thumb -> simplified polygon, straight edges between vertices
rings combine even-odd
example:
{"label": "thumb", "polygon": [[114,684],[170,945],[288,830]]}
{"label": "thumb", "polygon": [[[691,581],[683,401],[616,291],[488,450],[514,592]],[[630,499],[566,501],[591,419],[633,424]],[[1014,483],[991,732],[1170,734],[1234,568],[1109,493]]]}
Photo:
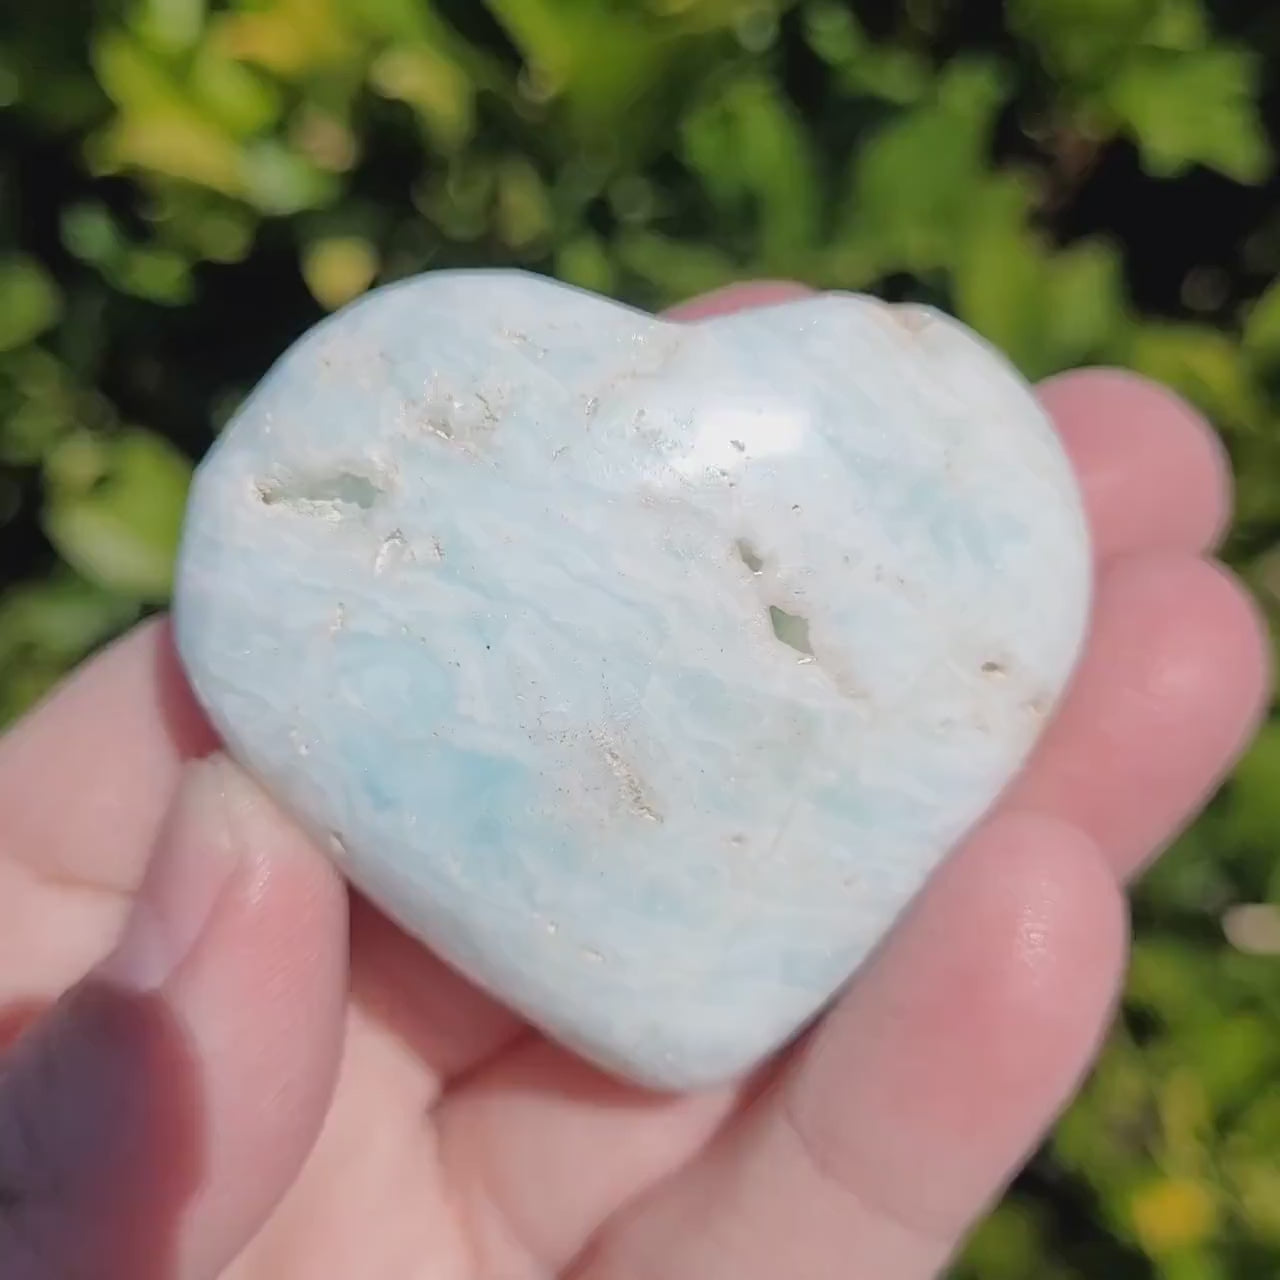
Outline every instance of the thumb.
{"label": "thumb", "polygon": [[346,971],[345,895],[340,880],[310,843],[248,779],[221,755],[188,766],[119,945],[104,964],[64,995],[0,1060],[0,1276],[17,1280],[212,1280],[243,1248],[294,1179],[322,1125],[340,1056]]}

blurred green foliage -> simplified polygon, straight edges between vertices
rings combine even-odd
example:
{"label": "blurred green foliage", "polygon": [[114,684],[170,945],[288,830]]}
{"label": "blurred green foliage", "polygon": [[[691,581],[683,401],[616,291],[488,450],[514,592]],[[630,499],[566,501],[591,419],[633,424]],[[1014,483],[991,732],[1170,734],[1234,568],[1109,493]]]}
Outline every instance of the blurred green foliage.
{"label": "blurred green foliage", "polygon": [[[191,460],[270,362],[308,324],[375,283],[445,264],[523,264],[653,308],[742,277],[784,277],[942,304],[1000,344],[1032,378],[1091,361],[1125,365],[1170,383],[1213,417],[1238,467],[1239,515],[1228,552],[1273,615],[1280,606],[1280,194],[1275,158],[1280,10],[1204,0],[911,0],[899,6],[792,0],[103,0],[26,7],[0,36],[0,502],[10,586],[0,601],[0,717],[13,718],[83,655],[165,601]],[[1280,1273],[1280,720],[1274,721],[1206,816],[1140,888],[1133,973],[1123,1018],[1086,1093],[973,1243],[957,1274],[975,1280],[1098,1277],[1206,1280]]]}

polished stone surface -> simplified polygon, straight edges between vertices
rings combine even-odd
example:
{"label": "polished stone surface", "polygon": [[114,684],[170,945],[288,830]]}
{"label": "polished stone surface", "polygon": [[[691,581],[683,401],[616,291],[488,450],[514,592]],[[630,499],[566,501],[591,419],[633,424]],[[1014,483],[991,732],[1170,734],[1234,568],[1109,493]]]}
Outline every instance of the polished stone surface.
{"label": "polished stone surface", "polygon": [[325,841],[349,878],[402,925],[550,1034],[608,1068],[650,1085],[683,1088],[738,1074],[791,1037],[860,965],[944,855],[990,805],[1026,757],[1072,670],[1087,624],[1091,555],[1074,477],[1026,384],[966,329],[934,312],[838,294],[682,327],[519,272],[458,272],[424,276],[371,294],[310,332],[282,358],[202,463],[191,497],[174,608],[178,646],[195,689],[233,753]]}

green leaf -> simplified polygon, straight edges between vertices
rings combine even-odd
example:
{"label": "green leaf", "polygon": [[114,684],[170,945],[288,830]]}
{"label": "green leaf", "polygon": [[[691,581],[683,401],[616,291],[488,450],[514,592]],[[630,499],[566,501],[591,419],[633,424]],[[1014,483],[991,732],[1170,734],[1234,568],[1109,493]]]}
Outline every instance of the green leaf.
{"label": "green leaf", "polygon": [[469,139],[475,124],[475,84],[459,64],[430,44],[391,47],[378,57],[370,70],[370,83],[381,95],[406,102],[415,110],[435,144],[445,151],[455,151]]}
{"label": "green leaf", "polygon": [[314,240],[304,246],[301,258],[301,269],[309,289],[318,302],[328,310],[335,310],[349,302],[369,288],[377,276],[380,260],[376,246],[361,236],[331,236]]}
{"label": "green leaf", "polygon": [[1268,409],[1260,388],[1255,383],[1240,343],[1225,333],[1206,326],[1155,321],[1139,324],[1117,352],[1124,364],[1175,389],[1201,408],[1221,429],[1259,428],[1268,420]]}
{"label": "green leaf", "polygon": [[676,64],[685,50],[646,15],[619,7],[542,0],[489,0],[489,6],[524,55],[525,65],[517,90],[525,108],[543,109],[555,104],[562,145],[631,152],[647,149],[655,123],[670,117],[670,92],[679,87],[674,80]]}
{"label": "green leaf", "polygon": [[189,70],[188,88],[195,100],[230,133],[238,137],[247,137],[261,132],[277,123],[281,115],[283,103],[281,94],[266,78],[253,69],[231,59],[209,45],[203,45]]}
{"label": "green leaf", "polygon": [[1197,1048],[1194,1065],[1215,1108],[1221,1110],[1245,1105],[1265,1089],[1280,1063],[1280,1040],[1270,1022],[1251,1012],[1229,1013],[1226,1011],[1212,1038],[1206,1038]]}
{"label": "green leaf", "polygon": [[599,238],[588,232],[573,238],[561,247],[556,258],[556,276],[564,281],[594,292],[607,295],[612,293],[616,286],[616,272],[607,251]]}
{"label": "green leaf", "polygon": [[332,174],[324,172],[306,158],[275,139],[262,139],[247,147],[243,153],[240,171],[250,201],[263,213],[278,216],[285,216],[329,205],[340,189]]}
{"label": "green leaf", "polygon": [[1228,794],[1230,802],[1224,824],[1225,832],[1232,841],[1247,846],[1252,845],[1271,854],[1280,825],[1280,787],[1276,784],[1280,775],[1280,723],[1272,722],[1262,728],[1248,752],[1238,765],[1231,781]]}
{"label": "green leaf", "polygon": [[0,351],[9,351],[26,345],[56,323],[61,313],[61,295],[51,276],[34,258],[11,255],[0,259]]}
{"label": "green leaf", "polygon": [[113,594],[63,570],[50,577],[13,586],[0,595],[0,728],[10,723],[50,689],[75,662],[134,622],[141,611],[136,601]]}
{"label": "green leaf", "polygon": [[1276,279],[1249,310],[1244,329],[1244,346],[1249,355],[1268,371],[1280,366],[1280,279]]}
{"label": "green leaf", "polygon": [[1056,372],[1080,365],[1098,356],[1111,344],[1124,324],[1128,309],[1121,252],[1115,243],[1094,237],[1071,245],[1052,256],[1047,265],[1047,278],[1042,310],[1048,327],[1047,372]]}
{"label": "green leaf", "polygon": [[105,206],[95,202],[71,205],[64,209],[61,218],[61,239],[67,250],[83,261],[101,267],[116,261],[127,248],[127,241],[110,212]]}
{"label": "green leaf", "polygon": [[1046,360],[1043,295],[1046,272],[1043,250],[1027,226],[1031,195],[1025,184],[1012,177],[989,182],[975,194],[970,215],[958,229],[953,285],[958,316],[1004,352],[1030,378],[1042,374]]}
{"label": "green leaf", "polygon": [[567,75],[582,37],[584,25],[591,22],[595,16],[590,9],[579,5],[558,5],[551,0],[488,0],[488,6],[502,23],[529,63],[557,80]]}
{"label": "green leaf", "polygon": [[108,591],[158,603],[167,600],[190,476],[190,462],[163,438],[137,428],[102,440],[73,436],[53,453],[46,464],[46,500],[43,523],[47,536],[64,559],[85,578]]}
{"label": "green leaf", "polygon": [[693,296],[716,289],[740,279],[744,273],[727,255],[707,244],[682,242],[650,232],[623,233],[617,242],[616,249],[620,263],[649,286],[651,296],[648,300],[657,308],[665,307]]}
{"label": "green leaf", "polygon": [[497,165],[495,175],[496,184],[494,216],[494,228],[502,242],[511,249],[525,250],[547,236],[551,229],[554,217],[545,183],[535,166],[524,156],[512,155],[503,158]]}
{"label": "green leaf", "polygon": [[810,48],[832,67],[846,67],[860,59],[867,50],[868,40],[856,15],[851,9],[835,0],[812,0],[803,6],[803,20],[805,35]]}
{"label": "green leaf", "polygon": [[1045,65],[1056,75],[1076,84],[1104,83],[1120,60],[1141,38],[1150,21],[1153,7],[1151,0],[1007,0],[1006,11],[1010,31],[1032,45]]}
{"label": "green leaf", "polygon": [[1207,1242],[1216,1229],[1221,1209],[1213,1184],[1199,1178],[1158,1176],[1151,1179],[1135,1192],[1129,1203],[1132,1229],[1146,1252],[1154,1258],[1170,1255]]}
{"label": "green leaf", "polygon": [[804,7],[804,25],[807,41],[814,52],[834,69],[840,89],[847,94],[865,95],[905,105],[918,100],[927,90],[932,80],[932,69],[926,57],[914,49],[895,44],[873,43],[866,36],[853,11],[837,0],[813,0]]}
{"label": "green leaf", "polygon": [[854,155],[848,205],[842,220],[845,230],[837,246],[839,251],[874,261],[883,273],[899,271],[929,272],[952,263],[956,253],[956,229],[965,219],[986,174],[992,129],[1009,87],[999,67],[984,61],[959,60],[945,70],[932,100],[903,112],[876,133]]}
{"label": "green leaf", "polygon": [[1259,85],[1259,61],[1251,51],[1220,46],[1186,53],[1147,49],[1136,51],[1110,81],[1104,96],[1105,104],[1137,142],[1147,169],[1157,176],[1174,176],[1199,163],[1244,183],[1262,183],[1271,169],[1273,158],[1256,102]]}
{"label": "green leaf", "polygon": [[1041,1265],[1047,1246],[1042,1225],[1027,1205],[1010,1198],[980,1224],[967,1242],[966,1261],[976,1275],[985,1280],[1025,1280],[1026,1276],[1043,1274]]}
{"label": "green leaf", "polygon": [[1211,38],[1210,27],[1203,0],[1158,0],[1153,4],[1148,4],[1149,16],[1143,35],[1143,42],[1155,48],[1188,51],[1203,48]]}
{"label": "green leaf", "polygon": [[104,424],[112,420],[111,410],[102,397],[75,384],[63,363],[40,346],[29,346],[9,354],[0,363],[0,462],[15,467],[37,466],[58,441],[75,428],[86,423]]}
{"label": "green leaf", "polygon": [[73,661],[107,635],[136,616],[138,609],[136,602],[104,591],[85,580],[65,572],[59,572],[46,579],[13,586],[0,597],[0,665],[7,665],[22,651],[34,648],[60,665]]}
{"label": "green leaf", "polygon": [[123,110],[135,110],[141,113],[168,112],[181,109],[186,101],[185,95],[177,82],[158,58],[121,30],[105,27],[99,29],[92,40],[91,55],[98,83],[114,103]]}
{"label": "green leaf", "polygon": [[183,254],[160,245],[133,248],[122,256],[108,274],[114,285],[123,293],[173,307],[190,301],[194,295],[190,261]]}
{"label": "green leaf", "polygon": [[819,181],[811,144],[793,110],[770,79],[750,74],[733,80],[691,112],[681,127],[681,152],[727,221],[749,227],[752,250],[764,274],[800,273],[818,236]]}
{"label": "green leaf", "polygon": [[204,23],[207,0],[142,0],[137,6],[132,24],[140,39],[157,51],[172,53],[180,52],[194,45],[201,33]]}
{"label": "green leaf", "polygon": [[1029,379],[1037,379],[1081,363],[1103,350],[1119,329],[1125,308],[1121,262],[1115,246],[1099,240],[1083,241],[1055,252],[1030,225],[1034,189],[1011,174],[991,179],[976,195],[965,222],[956,229],[957,248],[953,284],[959,316],[1006,353]]}
{"label": "green leaf", "polygon": [[173,184],[156,193],[153,220],[171,247],[185,251],[192,258],[227,263],[241,262],[252,247],[258,224],[256,213],[242,204],[197,187]]}

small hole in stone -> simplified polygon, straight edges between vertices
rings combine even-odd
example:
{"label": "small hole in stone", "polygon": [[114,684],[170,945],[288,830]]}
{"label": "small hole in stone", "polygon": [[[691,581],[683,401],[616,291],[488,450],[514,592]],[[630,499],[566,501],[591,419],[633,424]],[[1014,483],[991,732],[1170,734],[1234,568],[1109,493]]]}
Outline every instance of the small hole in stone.
{"label": "small hole in stone", "polygon": [[736,551],[739,558],[753,574],[760,574],[763,568],[763,560],[747,540],[738,540],[736,544]]}
{"label": "small hole in stone", "polygon": [[772,628],[775,635],[782,642],[808,658],[813,658],[813,651],[810,640],[810,625],[808,620],[798,615],[791,614],[775,606],[771,606],[769,611]]}
{"label": "small hole in stone", "polygon": [[381,543],[375,555],[374,562],[374,575],[380,575],[405,563],[414,559],[413,550],[399,529],[392,531]]}
{"label": "small hole in stone", "polygon": [[370,510],[383,495],[383,488],[367,477],[348,471],[338,471],[327,475],[305,476],[259,482],[257,489],[260,500],[266,506],[282,505],[303,513],[317,514],[336,513],[339,508],[350,507],[362,510]]}
{"label": "small hole in stone", "polygon": [[1004,663],[996,660],[989,660],[982,663],[981,668],[982,672],[989,675],[1000,676],[1007,674],[1007,668]]}

